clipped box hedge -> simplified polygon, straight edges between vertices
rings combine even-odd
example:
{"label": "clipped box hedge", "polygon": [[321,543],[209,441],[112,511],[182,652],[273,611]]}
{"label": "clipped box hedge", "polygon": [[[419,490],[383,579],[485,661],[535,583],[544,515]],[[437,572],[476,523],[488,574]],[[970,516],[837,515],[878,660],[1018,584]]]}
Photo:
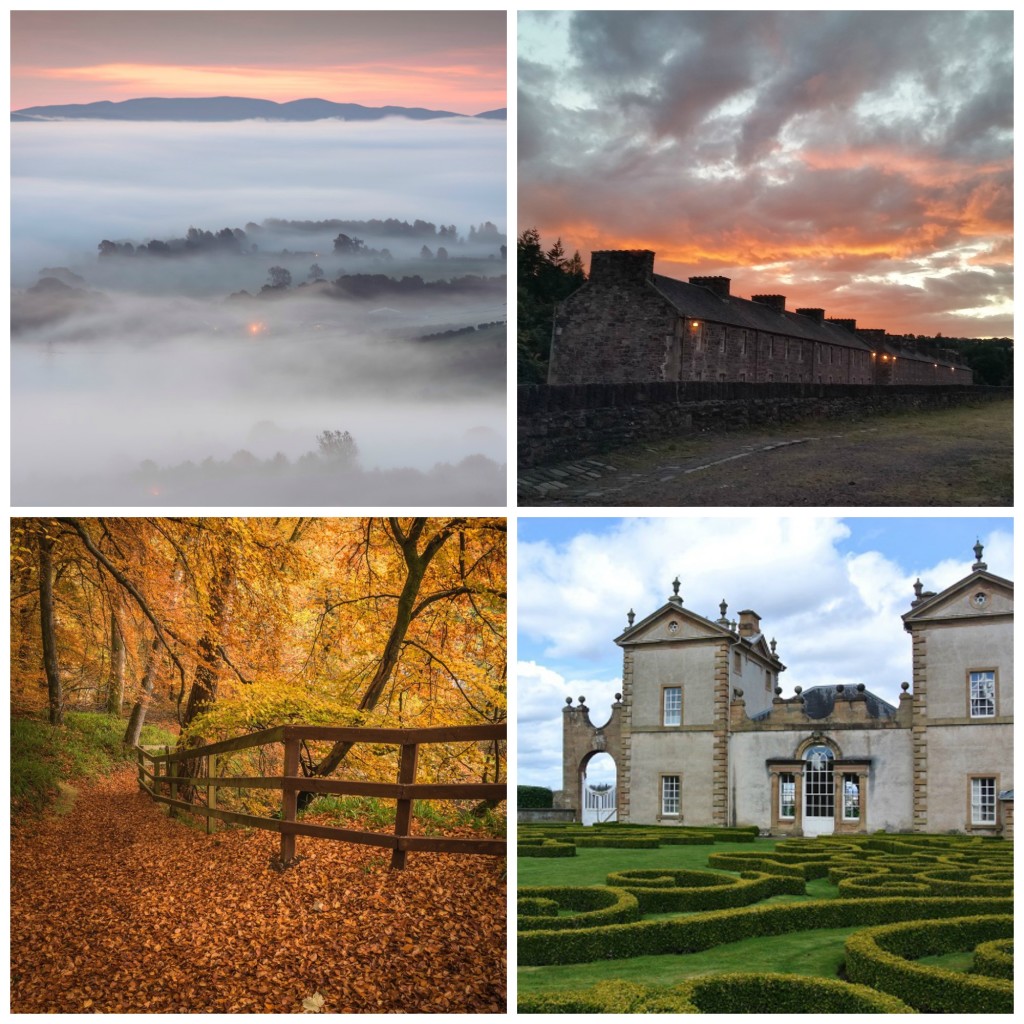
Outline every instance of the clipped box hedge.
{"label": "clipped box hedge", "polygon": [[518,933],[518,957],[521,966],[577,963],[642,956],[696,952],[741,939],[783,934],[794,931],[876,925],[926,918],[948,918],[971,914],[1012,913],[1012,899],[994,897],[953,899],[930,897],[888,897],[880,899],[838,899],[700,912],[682,918],[583,928],[568,933],[526,929]]}
{"label": "clipped box hedge", "polygon": [[722,909],[749,905],[776,895],[787,894],[804,895],[805,885],[802,879],[785,877],[759,872],[744,872],[741,878],[708,872],[689,870],[639,869],[610,873],[606,880],[608,885],[622,888],[636,896],[642,913],[689,912]]}
{"label": "clipped box hedge", "polygon": [[1013,1009],[1013,986],[1010,980],[969,974],[914,962],[919,957],[973,949],[981,943],[1013,937],[1012,913],[935,920],[913,920],[859,931],[846,940],[846,971],[851,980],[898,996],[918,1011],[934,1013],[1010,1013]]}
{"label": "clipped box hedge", "polygon": [[543,887],[524,887],[519,890],[519,897],[555,904],[560,910],[575,912],[567,915],[538,917],[527,915],[529,928],[535,930],[562,931],[581,928],[591,928],[640,920],[640,911],[637,898],[623,889],[605,886],[576,887],[572,886],[547,886]]}
{"label": "clipped box hedge", "polygon": [[760,1013],[769,1010],[774,1013],[824,1013],[913,1013],[912,1009],[896,997],[863,986],[830,979],[819,979],[807,976],[763,973],[723,973],[698,977],[668,989],[622,981],[602,981],[588,990],[520,996],[518,1008],[519,1013]]}
{"label": "clipped box hedge", "polygon": [[549,858],[572,857],[576,856],[576,848],[574,844],[546,840],[535,846],[532,842],[525,843],[521,841],[517,842],[517,857]]}
{"label": "clipped box hedge", "polygon": [[1013,939],[999,939],[981,943],[975,948],[974,961],[974,969],[976,973],[992,977],[1013,979]]}

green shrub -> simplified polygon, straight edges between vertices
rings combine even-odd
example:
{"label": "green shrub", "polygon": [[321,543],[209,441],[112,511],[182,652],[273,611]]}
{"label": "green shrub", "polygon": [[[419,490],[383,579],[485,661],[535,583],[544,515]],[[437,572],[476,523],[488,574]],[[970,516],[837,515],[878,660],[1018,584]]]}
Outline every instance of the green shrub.
{"label": "green shrub", "polygon": [[1013,939],[999,939],[981,943],[975,948],[974,961],[974,969],[975,973],[992,977],[1013,979]]}
{"label": "green shrub", "polygon": [[572,857],[576,856],[576,845],[545,840],[536,846],[531,842],[525,843],[521,841],[517,842],[517,855],[521,857],[550,858]]}
{"label": "green shrub", "polygon": [[782,934],[786,932],[874,925],[925,918],[949,918],[972,914],[995,914],[1012,912],[1012,899],[994,897],[950,899],[933,897],[890,897],[878,899],[839,899],[748,907],[696,913],[680,918],[585,928],[557,935],[537,930],[520,930],[518,941],[519,964],[525,966],[577,963],[642,956],[695,952],[742,939]]}
{"label": "green shrub", "polygon": [[520,896],[517,901],[517,917],[521,918],[546,917],[557,917],[559,908],[556,900],[544,898]]}
{"label": "green shrub", "polygon": [[585,991],[520,996],[518,1008],[519,1013],[757,1013],[769,1010],[775,1013],[807,1013],[812,1006],[815,1013],[912,1013],[912,1009],[895,997],[861,986],[830,979],[818,979],[799,975],[725,973],[699,977],[668,989],[622,981],[604,981]]}
{"label": "green shrub", "polygon": [[620,923],[637,921],[641,915],[636,897],[622,889],[602,886],[576,887],[566,886],[562,887],[528,887],[519,890],[519,897],[553,903],[562,911],[574,912],[557,916],[529,917],[529,927],[535,930],[562,931],[570,929],[589,928]]}
{"label": "green shrub", "polygon": [[553,790],[543,787],[519,785],[517,789],[517,806],[521,808],[542,809],[549,809],[553,807]]}
{"label": "green shrub", "polygon": [[802,879],[775,876],[760,872],[745,872],[741,878],[709,872],[686,870],[641,869],[612,873],[607,876],[607,884],[625,889],[637,897],[642,913],[689,912],[745,906],[776,895],[787,894],[803,895],[806,889]]}
{"label": "green shrub", "polygon": [[1013,1007],[1012,983],[1007,980],[963,973],[913,962],[917,957],[972,950],[981,943],[1013,936],[1012,914],[1006,913],[935,920],[914,920],[861,930],[846,941],[846,971],[851,980],[898,996],[918,1011],[934,1013],[1010,1013]]}

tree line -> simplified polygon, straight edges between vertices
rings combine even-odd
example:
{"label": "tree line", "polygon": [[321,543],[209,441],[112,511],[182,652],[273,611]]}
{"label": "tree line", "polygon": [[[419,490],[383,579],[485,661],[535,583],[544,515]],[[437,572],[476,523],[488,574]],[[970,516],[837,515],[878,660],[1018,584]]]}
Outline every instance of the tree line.
{"label": "tree line", "polygon": [[[65,708],[102,708],[115,716],[131,706],[124,743],[135,743],[156,690],[165,690],[181,727],[180,747],[290,723],[416,726],[504,721],[506,713],[505,577],[506,521],[496,518],[412,518],[55,517],[11,519],[11,687],[14,713],[43,712],[54,727],[62,724]],[[503,749],[465,749],[451,773],[495,781],[503,770]],[[302,769],[309,777],[330,774],[349,753],[345,743],[305,749]],[[347,449],[346,435],[326,431],[320,449]]]}

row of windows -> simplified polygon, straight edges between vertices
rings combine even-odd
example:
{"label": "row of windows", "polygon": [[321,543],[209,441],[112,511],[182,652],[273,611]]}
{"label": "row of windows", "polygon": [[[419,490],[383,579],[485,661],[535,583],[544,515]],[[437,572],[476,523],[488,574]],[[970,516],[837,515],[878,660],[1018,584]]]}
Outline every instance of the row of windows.
{"label": "row of windows", "polygon": [[[991,670],[969,672],[969,695],[970,717],[975,718],[995,717],[996,713],[996,691],[995,672]],[[662,724],[669,727],[682,725],[682,688],[678,686],[668,686],[663,688]],[[773,678],[770,670],[765,670],[765,686],[768,691],[772,689]],[[734,670],[740,673],[741,665],[739,651],[734,654]]]}
{"label": "row of windows", "polygon": [[[834,778],[831,769],[827,766],[817,770],[811,769],[805,775],[805,817],[833,818],[835,814]],[[996,825],[996,777],[973,777],[971,781],[971,825]],[[842,821],[859,822],[861,815],[861,780],[857,774],[843,774],[841,791]],[[661,815],[668,817],[679,817],[681,812],[681,775],[663,775],[661,779]],[[793,773],[782,773],[779,777],[779,819],[792,821],[796,816],[796,781]]]}

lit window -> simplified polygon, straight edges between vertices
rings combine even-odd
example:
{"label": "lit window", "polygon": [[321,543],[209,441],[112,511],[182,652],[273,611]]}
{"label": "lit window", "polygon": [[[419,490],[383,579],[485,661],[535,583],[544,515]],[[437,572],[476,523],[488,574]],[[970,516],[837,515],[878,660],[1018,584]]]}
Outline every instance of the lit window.
{"label": "lit window", "polygon": [[783,819],[795,819],[795,776],[790,773],[781,773],[779,777],[779,816]]}
{"label": "lit window", "polygon": [[996,713],[995,706],[995,671],[970,672],[970,718],[994,717]]}
{"label": "lit window", "polygon": [[854,774],[843,774],[843,820],[860,820],[860,786],[859,777]]}
{"label": "lit window", "polygon": [[682,702],[681,687],[665,687],[663,691],[663,726],[681,726],[681,714]]}
{"label": "lit window", "polygon": [[996,787],[994,778],[971,778],[971,822],[975,825],[996,824]]}
{"label": "lit window", "polygon": [[680,776],[676,775],[662,776],[662,816],[680,816]]}

